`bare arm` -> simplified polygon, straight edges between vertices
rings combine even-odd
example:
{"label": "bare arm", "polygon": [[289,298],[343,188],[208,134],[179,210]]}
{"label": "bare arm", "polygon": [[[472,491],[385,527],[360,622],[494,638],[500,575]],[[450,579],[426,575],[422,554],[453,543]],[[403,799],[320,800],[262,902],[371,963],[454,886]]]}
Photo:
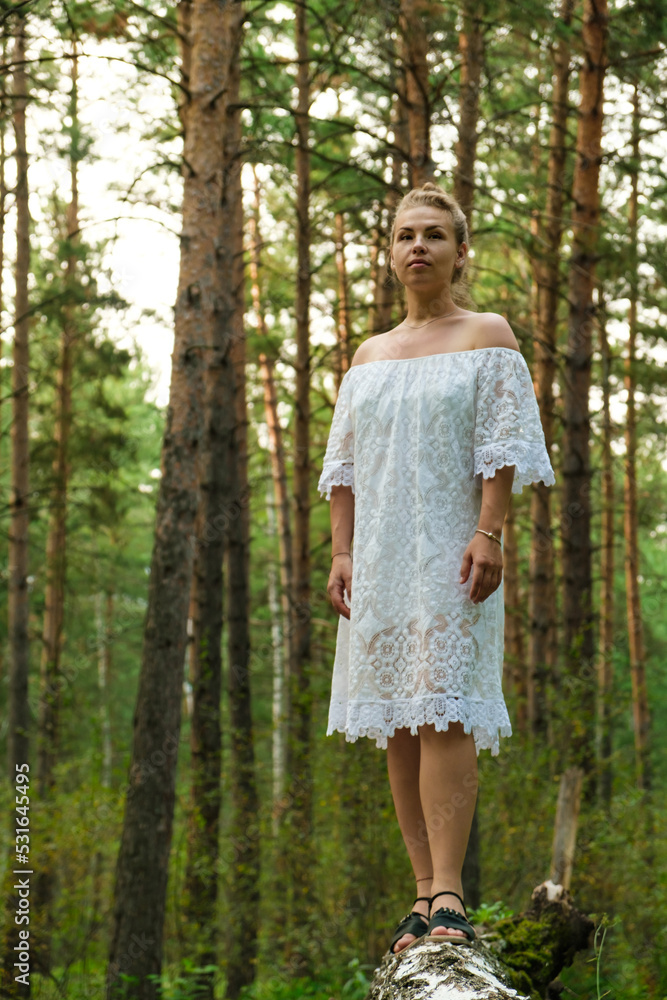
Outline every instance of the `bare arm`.
{"label": "bare arm", "polygon": [[[482,602],[498,588],[502,579],[503,555],[500,544],[476,531],[464,554],[461,569],[461,585],[468,580],[471,568],[473,569],[473,579],[469,598],[476,604]],[[497,470],[494,476],[482,481],[482,502],[478,526],[484,531],[490,532],[500,538],[510,499],[514,473],[514,466],[506,466]]]}
{"label": "bare arm", "polygon": [[351,487],[338,485],[331,488],[330,511],[332,534],[332,566],[327,589],[334,609],[348,619],[350,618],[350,610],[344,602],[344,591],[346,589],[351,602],[352,571],[351,544],[353,536],[354,525],[355,500]]}

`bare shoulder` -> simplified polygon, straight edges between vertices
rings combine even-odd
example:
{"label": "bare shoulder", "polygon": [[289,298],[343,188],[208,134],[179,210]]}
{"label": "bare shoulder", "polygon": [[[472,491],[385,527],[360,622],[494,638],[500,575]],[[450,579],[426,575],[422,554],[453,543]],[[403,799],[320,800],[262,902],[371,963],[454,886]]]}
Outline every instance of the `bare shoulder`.
{"label": "bare shoulder", "polygon": [[478,313],[475,334],[475,349],[497,347],[502,347],[515,350],[520,352],[520,348],[510,325],[504,317],[495,313]]}
{"label": "bare shoulder", "polygon": [[351,366],[362,364],[379,359],[382,353],[384,342],[385,334],[376,334],[370,336],[359,345],[351,361]]}

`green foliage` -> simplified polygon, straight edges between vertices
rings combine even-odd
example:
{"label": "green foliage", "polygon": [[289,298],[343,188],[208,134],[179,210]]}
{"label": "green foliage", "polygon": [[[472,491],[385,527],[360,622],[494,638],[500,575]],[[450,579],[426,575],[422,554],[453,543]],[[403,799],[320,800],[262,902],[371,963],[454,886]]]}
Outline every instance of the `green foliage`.
{"label": "green foliage", "polygon": [[[59,761],[50,816],[35,828],[35,855],[57,861],[53,980],[35,976],[36,998],[102,996],[110,932],[114,868],[120,837],[145,615],[164,413],[144,399],[151,380],[139,352],[119,349],[105,333],[106,310],[126,307],[104,274],[104,246],[66,238],[62,196],[43,188],[49,221],[32,261],[31,402],[31,706],[37,717],[39,638],[45,603],[44,559],[53,479],[53,423],[62,327],[68,321],[76,332],[68,524],[68,562]],[[276,385],[287,450],[287,475],[292,475],[295,161],[293,7],[250,0],[242,52],[243,156],[262,167],[262,258],[259,282],[271,332],[263,339],[247,323],[251,548],[251,679],[261,813],[243,836],[259,838],[261,854],[258,975],[245,1000],[362,1000],[394,926],[414,896],[411,874],[394,816],[383,753],[365,738],[352,745],[325,734],[336,628],[326,593],[329,564],[329,506],[314,494],[311,514],[313,751],[315,892],[301,910],[302,932],[316,958],[317,978],[297,978],[281,957],[283,905],[276,873],[281,861],[271,823],[273,650],[266,566],[279,560],[277,539],[269,530],[266,495],[270,464],[263,427],[263,390],[254,368],[262,352],[276,361]],[[613,10],[612,55],[616,103],[609,109],[602,191],[605,228],[597,267],[613,338],[612,396],[622,404],[627,298],[633,277],[628,266],[629,117],[622,100],[638,77],[643,101],[638,289],[644,312],[640,325],[638,490],[648,683],[653,717],[654,793],[644,798],[635,788],[622,545],[617,548],[615,595],[618,623],[613,652],[614,797],[609,811],[595,801],[583,804],[572,888],[576,905],[599,918],[598,945],[561,975],[573,995],[658,1000],[667,992],[667,892],[653,873],[665,870],[665,753],[667,618],[664,613],[667,571],[664,350],[667,271],[662,225],[667,219],[665,152],[650,139],[663,123],[663,66],[634,58],[664,36],[662,4],[623,4]],[[338,313],[333,216],[345,213],[352,348],[368,335],[370,298],[369,246],[387,238],[389,197],[408,186],[405,167],[394,191],[389,167],[396,140],[391,106],[401,75],[396,3],[316,2],[308,6],[312,31],[311,207],[313,304],[311,464],[319,470],[334,402],[330,341]],[[528,360],[532,361],[532,262],[541,252],[530,221],[545,205],[552,44],[568,34],[578,55],[580,24],[567,29],[553,18],[550,5],[528,5],[484,4],[485,59],[482,83],[474,235],[477,309],[507,313]],[[60,91],[70,97],[69,65],[63,58],[75,33],[88,44],[115,40],[136,71],[123,98],[135,112],[142,145],[141,176],[151,175],[151,186],[122,196],[180,209],[168,182],[180,176],[179,57],[175,4],[117,2],[31,5],[31,17],[44,19],[49,32],[30,71],[36,102],[56,108]],[[514,735],[497,758],[481,757],[482,895],[489,901],[470,914],[474,922],[509,932],[535,886],[548,876],[561,747],[578,724],[576,710],[556,688],[550,692],[556,750]],[[181,908],[189,803],[190,719],[183,717],[165,935],[164,1000],[195,998],[199,974]],[[457,4],[435,5],[426,27],[434,54],[429,73],[436,177],[451,188],[459,82]],[[219,866],[219,954],[215,995],[223,997],[232,869],[229,708],[223,699],[223,809]],[[105,774],[96,594],[112,596],[109,711],[114,749],[109,786]],[[97,153],[79,123],[74,120],[40,137],[41,155],[87,167]],[[600,541],[600,420],[595,392],[592,435],[594,546]],[[515,498],[521,581],[529,576],[530,494]],[[160,80],[175,103],[166,116],[144,111],[148,80]],[[565,186],[570,191],[576,116],[568,121]],[[525,944],[525,969],[541,961],[539,930]],[[8,433],[1,444],[0,487],[9,495]],[[619,447],[614,483],[620,514],[623,469]],[[568,321],[565,294],[559,307],[561,335]],[[8,368],[2,368],[2,398],[9,398]],[[7,563],[6,531],[0,541],[0,566]],[[570,261],[564,249],[560,272],[566,281]],[[600,365],[594,357],[593,385],[601,384]],[[0,589],[0,613],[7,618],[6,591]],[[61,266],[76,258],[75,280]],[[3,431],[9,431],[9,406],[2,411]],[[6,716],[6,670],[0,702]],[[619,439],[623,410],[614,408]]]}

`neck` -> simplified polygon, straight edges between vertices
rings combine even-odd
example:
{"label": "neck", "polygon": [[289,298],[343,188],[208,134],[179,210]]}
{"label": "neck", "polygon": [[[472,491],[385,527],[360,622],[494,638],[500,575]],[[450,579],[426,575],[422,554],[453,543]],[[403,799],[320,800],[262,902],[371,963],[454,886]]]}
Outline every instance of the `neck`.
{"label": "neck", "polygon": [[420,325],[448,313],[452,312],[457,308],[450,296],[449,288],[438,295],[421,298],[409,293],[407,297],[407,314],[404,321],[411,325]]}

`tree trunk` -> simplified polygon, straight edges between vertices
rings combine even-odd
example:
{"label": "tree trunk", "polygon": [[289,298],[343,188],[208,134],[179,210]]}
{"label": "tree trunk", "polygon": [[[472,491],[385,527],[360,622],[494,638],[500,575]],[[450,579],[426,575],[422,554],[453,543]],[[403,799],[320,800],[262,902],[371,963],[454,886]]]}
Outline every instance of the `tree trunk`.
{"label": "tree trunk", "polygon": [[[11,787],[15,786],[18,767],[30,765],[29,750],[30,708],[28,698],[29,652],[28,625],[29,617],[28,584],[29,484],[29,336],[30,328],[28,279],[30,268],[30,220],[28,194],[28,158],[26,140],[27,79],[25,70],[26,48],[26,20],[20,10],[15,15],[12,87],[16,169],[15,205],[16,213],[15,309],[12,378],[11,457],[10,513],[8,557],[8,632],[9,674],[7,751],[7,773]],[[9,865],[3,883],[3,922],[1,946],[2,967],[0,991],[4,997],[28,996],[31,990],[16,982],[16,949],[19,944],[19,928],[14,921],[18,900],[15,875]],[[9,838],[14,842],[16,814],[11,810]]]}
{"label": "tree trunk", "polygon": [[[454,195],[459,201],[466,217],[469,235],[473,232],[472,224],[475,192],[474,179],[479,108],[479,85],[483,47],[483,37],[480,21],[473,16],[480,8],[472,6],[471,0],[466,0],[463,9],[463,29],[459,37],[459,46],[462,59],[461,73],[459,138],[456,145],[456,166],[454,176]],[[480,797],[478,793],[473,816],[470,834],[462,871],[464,897],[472,907],[479,905],[481,898],[480,834],[479,827]]]}
{"label": "tree trunk", "polygon": [[474,202],[476,153],[477,147],[481,73],[484,53],[484,39],[481,18],[483,10],[474,0],[463,0],[461,11],[463,23],[459,38],[459,53],[461,60],[460,76],[458,137],[455,148],[456,166],[454,177],[454,196],[461,206],[470,224]]}
{"label": "tree trunk", "polygon": [[[554,69],[546,199],[544,219],[535,219],[537,240],[544,248],[544,257],[533,256],[534,275],[537,292],[536,324],[534,340],[534,381],[547,450],[550,456],[553,442],[554,404],[553,388],[556,371],[558,306],[560,294],[559,256],[562,236],[570,64],[570,50],[566,34],[561,34],[554,48]],[[546,738],[548,727],[548,687],[557,666],[554,534],[552,529],[551,490],[541,482],[532,486],[531,503],[531,526],[530,581],[528,610],[530,623],[528,685],[528,713],[531,732],[539,740]],[[560,19],[565,28],[571,24],[574,0],[561,0]]]}
{"label": "tree trunk", "polygon": [[[285,783],[286,745],[286,720],[284,682],[288,677],[288,668],[293,656],[293,634],[291,629],[293,597],[292,531],[283,434],[278,415],[274,359],[260,350],[259,357],[259,368],[264,394],[264,410],[268,436],[275,507],[277,512],[282,613],[283,646],[274,651],[273,745],[273,795],[272,818],[274,832],[277,833],[283,806],[282,799]],[[260,217],[260,185],[253,166],[255,186],[254,209],[249,218],[250,242],[250,272],[253,307],[257,321],[257,332],[264,338],[267,332],[260,282],[261,248]]]}
{"label": "tree trunk", "polygon": [[637,445],[635,387],[638,287],[638,260],[637,243],[640,110],[638,86],[635,82],[633,97],[631,180],[631,193],[629,211],[630,252],[628,266],[630,288],[629,333],[624,382],[627,393],[625,439],[624,498],[625,572],[635,751],[637,784],[640,789],[650,789],[651,779],[648,747],[649,729],[649,713],[645,674],[645,655],[639,584],[639,563],[636,458]]}
{"label": "tree trunk", "polygon": [[[459,997],[471,1000],[526,1000],[543,994],[562,969],[571,964],[576,953],[587,948],[594,926],[591,920],[576,909],[567,890],[550,882],[545,882],[533,891],[529,908],[521,915],[499,921],[489,929],[478,924],[476,941],[468,945],[452,945],[423,938],[397,955],[387,953],[375,975],[365,1000],[432,1000],[436,998]],[[562,991],[562,985],[554,983],[557,992]]]}
{"label": "tree trunk", "polygon": [[580,73],[580,102],[573,187],[573,250],[569,276],[569,321],[563,392],[564,402],[562,539],[564,636],[572,710],[579,714],[579,724],[571,739],[571,763],[579,763],[589,777],[594,767],[595,653],[592,607],[590,497],[591,486],[589,397],[594,317],[593,291],[598,238],[599,206],[598,184],[600,167],[603,106],[603,83],[606,66],[607,0],[585,0],[583,30],[585,56]]}
{"label": "tree trunk", "polygon": [[336,387],[337,391],[345,373],[349,369],[352,356],[351,341],[351,324],[348,299],[348,285],[345,256],[345,226],[343,213],[339,212],[335,215],[336,237],[336,263],[338,278],[338,306],[336,355],[334,369]]}
{"label": "tree trunk", "polygon": [[[285,743],[284,734],[284,678],[285,664],[283,644],[284,626],[286,620],[281,606],[278,582],[278,575],[274,561],[270,559],[267,568],[267,579],[268,601],[271,619],[272,670],[273,677],[272,690],[272,809],[271,822],[272,837],[277,838],[279,830],[279,804],[282,797],[285,777],[284,758]],[[271,484],[267,482],[266,506],[267,510],[267,536],[271,541],[277,534],[275,507],[275,501],[272,493]]]}
{"label": "tree trunk", "polygon": [[561,777],[554,830],[550,880],[569,890],[574,863],[577,829],[580,806],[583,775],[583,770],[576,766],[567,769]]}
{"label": "tree trunk", "polygon": [[612,767],[611,763],[612,745],[611,715],[613,691],[614,605],[614,547],[615,543],[613,458],[611,446],[613,432],[610,411],[610,352],[606,326],[606,316],[601,302],[599,327],[602,364],[603,417],[602,424],[602,478],[600,628],[600,637],[597,666],[598,687],[597,726],[597,763],[599,775],[598,789],[599,799],[607,810],[611,807],[612,787]]}
{"label": "tree trunk", "polygon": [[505,642],[504,675],[507,689],[513,691],[516,708],[516,724],[519,732],[526,733],[526,677],[523,620],[522,620],[517,541],[516,537],[514,503],[511,498],[503,529],[504,549]]}
{"label": "tree trunk", "polygon": [[309,313],[311,276],[309,203],[310,197],[309,110],[310,104],[309,49],[306,4],[300,0],[296,6],[296,30],[298,103],[295,118],[298,145],[296,151],[298,271],[296,285],[296,335],[295,452],[293,470],[295,517],[293,561],[294,575],[294,603],[290,628],[293,634],[293,658],[290,665],[289,702],[288,774],[290,779],[289,798],[289,820],[285,828],[290,889],[290,916],[287,955],[295,972],[300,975],[309,972],[310,952],[301,929],[304,913],[310,910],[314,861],[312,839],[312,776],[310,756],[312,696],[310,684],[311,631],[310,622],[310,464],[309,460],[310,416],[310,368]]}
{"label": "tree trunk", "polygon": [[431,154],[430,131],[430,94],[428,64],[429,38],[426,21],[433,8],[432,0],[400,0],[399,35],[402,45],[402,59],[405,70],[405,98],[409,135],[410,182],[412,187],[417,187],[434,178],[435,165]]}
{"label": "tree trunk", "polygon": [[[239,510],[230,511],[227,562],[229,584],[227,590],[229,630],[228,658],[229,670],[228,678],[231,750],[230,770],[232,807],[230,839],[233,852],[229,904],[234,920],[227,937],[227,997],[235,999],[256,977],[259,892],[259,804],[256,780],[251,704],[249,615],[250,611],[250,579],[249,566],[250,544],[246,380],[246,347],[243,321],[245,302],[243,240],[243,209],[241,175],[241,109],[239,105],[229,114],[226,147],[227,181],[230,228],[223,238],[234,248],[232,275],[235,301],[233,346],[231,357],[235,379],[234,398],[234,430],[231,438],[229,463],[234,495],[239,498]],[[244,15],[243,4],[234,4],[232,16],[229,91],[230,105],[238,105],[240,82],[240,51]]]}
{"label": "tree trunk", "polygon": [[16,222],[15,311],[12,380],[11,475],[9,542],[9,597],[8,602],[10,674],[9,685],[8,774],[10,784],[14,784],[17,764],[28,762],[28,734],[29,728],[28,679],[29,657],[28,624],[29,607],[28,598],[29,460],[28,424],[29,402],[29,312],[28,279],[30,268],[30,220],[28,200],[28,157],[26,143],[27,80],[25,71],[26,43],[25,17],[16,12],[13,58],[14,65],[13,80],[14,111],[13,118],[16,149]]}
{"label": "tree trunk", "polygon": [[[39,714],[37,760],[37,780],[40,797],[45,804],[54,791],[54,768],[57,757],[61,686],[60,665],[65,598],[67,551],[67,518],[69,471],[68,457],[72,407],[72,379],[77,332],[76,309],[76,290],[79,235],[78,196],[78,64],[76,40],[72,39],[71,82],[69,113],[75,131],[71,139],[70,158],[70,183],[71,193],[62,237],[68,248],[65,277],[66,296],[70,299],[64,305],[55,402],[53,480],[46,551],[45,605],[40,670]],[[47,847],[36,885],[35,903],[42,916],[44,935],[40,944],[40,965],[44,971],[51,970],[50,938],[45,929],[52,926],[51,912],[55,888],[55,859]]]}
{"label": "tree trunk", "polygon": [[159,988],[147,975],[160,975],[168,865],[172,832],[183,670],[191,579],[195,546],[193,536],[199,496],[197,458],[204,429],[204,364],[217,331],[228,331],[228,307],[219,295],[228,277],[227,256],[220,254],[223,137],[226,107],[220,95],[224,93],[228,36],[227,7],[209,0],[194,0],[192,7],[190,96],[184,151],[185,170],[179,285],[175,310],[175,336],[169,406],[163,446],[144,643],[135,718],[131,767],[114,893],[113,927],[107,980],[108,1000],[122,994],[121,973],[137,977],[133,1000],[156,1000]]}

